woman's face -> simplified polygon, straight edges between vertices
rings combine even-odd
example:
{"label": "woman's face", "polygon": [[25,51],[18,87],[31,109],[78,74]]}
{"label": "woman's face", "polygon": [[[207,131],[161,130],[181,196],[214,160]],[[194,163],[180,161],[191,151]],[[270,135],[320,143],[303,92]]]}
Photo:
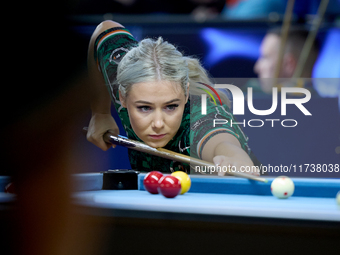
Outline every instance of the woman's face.
{"label": "woman's face", "polygon": [[154,148],[163,147],[175,136],[181,124],[184,108],[187,100],[181,87],[180,84],[168,81],[156,81],[154,82],[144,82],[134,84],[131,88],[128,95],[124,98],[120,95],[120,99],[122,103],[123,107],[127,108],[132,127],[137,136],[146,144]]}

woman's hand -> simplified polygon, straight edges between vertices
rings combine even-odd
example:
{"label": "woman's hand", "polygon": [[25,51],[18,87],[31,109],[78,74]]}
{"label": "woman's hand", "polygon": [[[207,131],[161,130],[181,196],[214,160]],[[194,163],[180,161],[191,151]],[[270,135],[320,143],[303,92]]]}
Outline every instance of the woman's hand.
{"label": "woman's hand", "polygon": [[217,173],[219,176],[223,176],[233,171],[242,172],[254,175],[259,176],[258,168],[254,167],[253,163],[251,159],[247,153],[241,147],[240,143],[237,138],[233,135],[226,133],[222,133],[216,135],[209,140],[204,147],[202,153],[202,159],[210,162],[214,162],[215,165],[221,167],[216,169],[221,171]]}
{"label": "woman's hand", "polygon": [[256,176],[260,176],[259,170],[258,168],[253,166],[254,165],[245,164],[240,160],[234,157],[231,157],[223,155],[218,155],[213,158],[213,163],[217,166],[221,167],[219,168],[215,168],[221,170],[217,172],[218,176],[221,176],[228,175],[228,172],[236,172],[234,171],[250,174]]}
{"label": "woman's hand", "polygon": [[106,151],[112,146],[115,149],[116,145],[109,144],[104,142],[103,136],[108,130],[112,131],[114,135],[118,135],[119,133],[119,129],[114,119],[111,114],[110,114],[93,113],[92,117],[89,124],[87,135],[87,140],[103,150]]}

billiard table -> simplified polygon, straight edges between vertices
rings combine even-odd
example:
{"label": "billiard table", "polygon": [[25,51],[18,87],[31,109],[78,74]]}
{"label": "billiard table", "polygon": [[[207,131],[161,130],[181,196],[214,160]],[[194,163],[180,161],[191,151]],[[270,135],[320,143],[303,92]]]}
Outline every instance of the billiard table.
{"label": "billiard table", "polygon": [[102,174],[98,173],[92,174],[83,174],[75,176],[78,184],[78,192],[74,193],[75,203],[86,206],[101,209],[112,215],[120,215],[121,210],[129,211],[137,216],[142,212],[165,214],[177,214],[179,219],[190,213],[190,218],[205,219],[210,219],[216,216],[225,217],[236,217],[240,219],[248,217],[258,220],[270,220],[271,222],[284,220],[308,222],[327,225],[340,224],[340,206],[337,205],[335,197],[340,188],[340,179],[318,179],[294,178],[295,188],[294,195],[287,199],[279,199],[271,195],[270,187],[271,181],[275,178],[267,178],[269,183],[264,183],[240,178],[203,176],[191,175],[192,185],[190,191],[173,199],[168,199],[159,194],[154,196],[146,191],[143,185],[144,174],[138,174],[138,190],[102,190],[103,180]]}
{"label": "billiard table", "polygon": [[[189,254],[195,253],[215,253],[225,251],[237,254],[244,254],[275,251],[276,254],[291,252],[309,253],[322,252],[338,249],[340,238],[340,207],[336,202],[335,196],[340,189],[340,179],[327,179],[293,178],[295,185],[295,191],[293,196],[287,199],[279,199],[271,195],[270,185],[274,177],[267,177],[269,182],[265,183],[233,177],[218,177],[191,175],[192,185],[189,192],[171,199],[158,195],[149,194],[144,188],[143,181],[145,174],[138,174],[138,190],[102,190],[103,180],[102,174],[98,173],[76,175],[77,191],[73,195],[74,202],[77,206],[79,213],[103,220],[102,224],[109,236],[106,242],[110,248],[110,240],[116,240],[115,250],[123,251],[129,246],[129,251],[142,252],[162,250],[165,244],[168,252],[174,252],[178,249]],[[147,240],[152,240],[152,248],[144,246]],[[109,254],[112,249],[108,248],[103,254]]]}
{"label": "billiard table", "polygon": [[265,183],[233,177],[219,177],[191,175],[192,185],[189,192],[171,199],[165,197],[159,194],[155,195],[150,194],[144,189],[143,182],[145,174],[139,173],[137,180],[137,190],[103,190],[103,173],[89,173],[74,175],[74,191],[72,197],[76,212],[88,221],[100,226],[104,233],[102,250],[97,254],[143,254],[147,252],[153,254],[160,250],[162,254],[181,254],[186,253],[213,254],[226,251],[232,254],[247,254],[268,253],[283,254],[292,253],[313,254],[331,251],[338,251],[340,239],[340,207],[336,202],[335,196],[340,189],[340,179],[328,179],[292,178],[295,184],[295,191],[292,197],[285,199],[279,199],[271,195],[270,185],[274,177],[266,177],[269,182]]}

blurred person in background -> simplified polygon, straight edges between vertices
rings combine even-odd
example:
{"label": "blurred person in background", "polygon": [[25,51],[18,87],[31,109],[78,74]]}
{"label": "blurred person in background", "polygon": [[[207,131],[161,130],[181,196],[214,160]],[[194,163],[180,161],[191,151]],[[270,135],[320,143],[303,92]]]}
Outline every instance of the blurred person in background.
{"label": "blurred person in background", "polygon": [[[271,93],[273,85],[273,80],[278,62],[281,39],[281,28],[276,28],[267,32],[260,46],[260,58],[255,62],[254,71],[260,80],[260,86],[263,92],[267,93]],[[298,28],[292,28],[288,33],[280,70],[278,78],[292,78],[297,66],[300,55],[308,35],[308,31]],[[319,45],[317,41],[314,41],[313,45],[309,54],[305,65],[301,75],[302,78],[311,78],[314,65],[317,59],[319,51]],[[302,86],[311,86],[311,84],[306,84]]]}

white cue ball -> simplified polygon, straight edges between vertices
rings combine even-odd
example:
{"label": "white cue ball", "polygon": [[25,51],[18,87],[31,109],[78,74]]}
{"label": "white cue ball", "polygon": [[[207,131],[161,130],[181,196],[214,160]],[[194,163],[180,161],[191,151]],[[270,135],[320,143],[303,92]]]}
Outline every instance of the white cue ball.
{"label": "white cue ball", "polygon": [[280,176],[276,178],[275,178],[271,184],[271,191],[274,196],[278,198],[287,198],[293,195],[295,188],[294,182],[288,177],[286,176]]}
{"label": "white cue ball", "polygon": [[340,206],[340,190],[337,194],[336,199],[338,205]]}

